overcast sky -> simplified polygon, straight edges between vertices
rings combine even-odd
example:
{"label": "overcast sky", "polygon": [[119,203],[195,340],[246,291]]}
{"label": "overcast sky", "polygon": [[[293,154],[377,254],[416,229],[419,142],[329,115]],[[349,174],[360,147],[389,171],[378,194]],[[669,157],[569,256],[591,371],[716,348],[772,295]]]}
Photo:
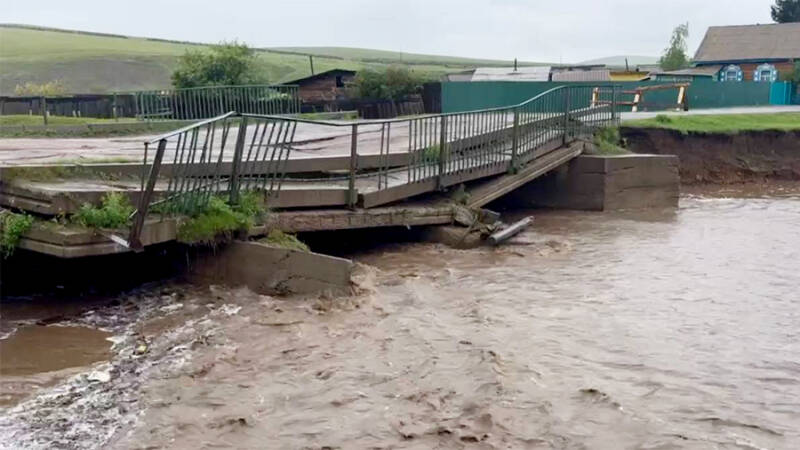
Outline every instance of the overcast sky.
{"label": "overcast sky", "polygon": [[707,27],[712,25],[770,23],[769,7],[775,0],[547,0],[391,0],[236,0],[232,1],[166,0],[111,1],[107,0],[50,0],[20,1],[4,0],[0,21],[151,37],[206,42],[237,39],[253,46],[340,46],[374,48],[406,52],[503,59],[556,62],[575,62],[612,55],[659,55],[667,43],[673,27],[682,22],[690,22],[689,51],[693,55]]}

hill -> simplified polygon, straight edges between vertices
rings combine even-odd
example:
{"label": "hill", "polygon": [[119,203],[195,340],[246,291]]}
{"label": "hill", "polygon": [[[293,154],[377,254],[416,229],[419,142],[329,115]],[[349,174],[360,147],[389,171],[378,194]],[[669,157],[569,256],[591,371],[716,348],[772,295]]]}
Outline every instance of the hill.
{"label": "hill", "polygon": [[[170,86],[170,76],[178,57],[187,50],[207,47],[209,44],[145,38],[0,23],[0,94],[12,94],[16,85],[26,82],[41,83],[59,79],[72,93],[99,93],[166,88]],[[367,67],[383,67],[389,64],[411,64],[416,72],[435,77],[449,71],[484,65],[509,65],[510,62],[430,55],[412,54],[378,50],[331,47],[291,47],[287,48],[258,48],[257,53],[260,67],[274,84],[310,75],[308,55],[314,55],[314,67],[317,72],[337,68],[358,70]]]}

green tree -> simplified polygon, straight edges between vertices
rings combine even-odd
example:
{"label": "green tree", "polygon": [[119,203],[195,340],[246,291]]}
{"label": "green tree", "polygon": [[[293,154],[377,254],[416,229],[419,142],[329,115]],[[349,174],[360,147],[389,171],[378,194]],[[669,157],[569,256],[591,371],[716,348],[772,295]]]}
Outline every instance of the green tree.
{"label": "green tree", "polygon": [[223,42],[206,50],[188,51],[179,58],[177,67],[172,75],[173,86],[177,88],[185,88],[207,86],[240,85],[262,82],[264,77],[257,71],[257,58],[254,51],[246,45],[235,42]]}
{"label": "green tree", "polygon": [[398,100],[409,95],[419,93],[422,87],[422,78],[407,68],[402,66],[391,66],[381,71],[370,69],[361,70],[357,73],[352,86],[352,94],[356,97],[368,99],[373,99]]}
{"label": "green tree", "polygon": [[677,26],[673,31],[670,41],[669,47],[665,49],[659,61],[662,70],[668,71],[677,70],[688,67],[690,62],[687,53],[687,47],[686,40],[689,34],[689,26],[688,23]]}
{"label": "green tree", "polygon": [[775,5],[771,6],[771,15],[773,20],[778,23],[800,22],[800,0],[776,0]]}

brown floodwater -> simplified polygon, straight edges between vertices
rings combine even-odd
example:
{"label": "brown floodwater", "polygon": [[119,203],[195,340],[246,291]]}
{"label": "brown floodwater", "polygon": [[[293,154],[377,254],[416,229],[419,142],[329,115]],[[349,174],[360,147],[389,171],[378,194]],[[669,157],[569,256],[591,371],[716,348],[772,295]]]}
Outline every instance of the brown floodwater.
{"label": "brown floodwater", "polygon": [[430,244],[398,244],[354,256],[361,264],[356,294],[347,297],[275,298],[237,289],[169,285],[128,295],[106,309],[98,307],[73,320],[77,325],[104,327],[118,338],[111,356],[100,367],[111,375],[106,383],[73,376],[0,411],[0,448],[30,447],[187,448],[693,448],[797,449],[800,437],[800,197],[796,188],[768,192],[704,192],[683,198],[679,210],[611,213],[523,211],[516,215],[535,214],[535,225],[505,246],[462,251]]}

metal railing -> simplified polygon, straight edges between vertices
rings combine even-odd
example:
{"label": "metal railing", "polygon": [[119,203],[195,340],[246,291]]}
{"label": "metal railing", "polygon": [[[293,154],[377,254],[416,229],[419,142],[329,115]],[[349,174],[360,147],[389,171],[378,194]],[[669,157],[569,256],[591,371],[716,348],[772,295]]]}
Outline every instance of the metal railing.
{"label": "metal railing", "polygon": [[155,208],[162,212],[190,215],[203,209],[213,196],[225,197],[230,204],[236,204],[241,191],[255,191],[263,193],[265,199],[278,192],[283,179],[290,150],[289,143],[293,140],[296,124],[283,121],[249,117],[233,112],[228,113],[185,127],[145,143],[141,179],[140,193],[128,242],[131,248],[142,249],[141,234],[147,214]]}
{"label": "metal railing", "polygon": [[179,89],[140,91],[135,93],[137,113],[137,117],[143,120],[200,120],[219,116],[229,111],[244,113],[267,115],[294,114],[300,112],[300,102],[297,85],[243,85],[241,86],[215,86]]}
{"label": "metal railing", "polygon": [[[181,129],[146,143],[141,187],[142,191],[130,237],[131,245],[140,244],[139,236],[149,208],[160,203],[168,203],[171,211],[186,214],[204,205],[212,195],[227,195],[230,202],[235,203],[241,190],[259,190],[268,198],[276,196],[285,178],[290,151],[318,151],[322,148],[349,153],[347,175],[330,175],[322,179],[297,178],[292,181],[336,183],[347,189],[347,205],[353,209],[360,202],[366,208],[485,177],[520,170],[533,161],[577,139],[589,138],[597,128],[618,123],[616,110],[617,88],[598,90],[591,86],[561,86],[545,92],[517,105],[475,111],[379,120],[344,122],[309,120],[296,117],[231,112]],[[321,168],[315,168],[312,158],[303,172],[326,172]],[[168,170],[161,170],[164,161],[169,161]],[[298,139],[298,127],[303,129]]]}

